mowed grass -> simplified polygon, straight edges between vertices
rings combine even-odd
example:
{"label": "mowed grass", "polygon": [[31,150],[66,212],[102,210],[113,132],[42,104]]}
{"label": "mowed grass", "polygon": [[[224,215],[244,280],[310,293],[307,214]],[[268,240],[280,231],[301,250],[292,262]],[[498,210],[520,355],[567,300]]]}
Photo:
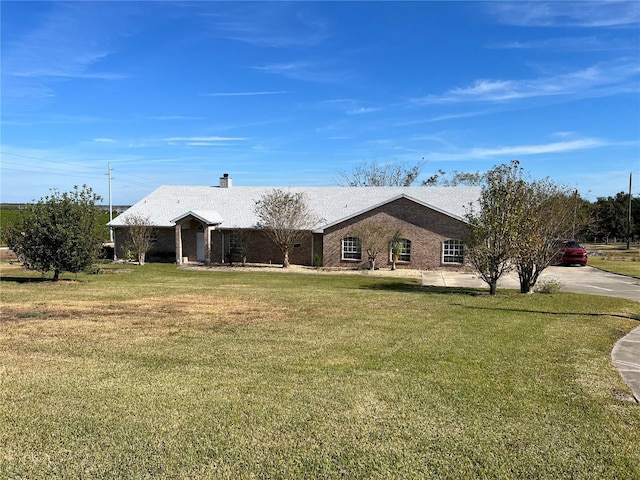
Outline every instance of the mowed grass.
{"label": "mowed grass", "polygon": [[626,249],[626,244],[596,245],[591,244],[585,247],[591,252],[597,252],[598,255],[591,255],[589,258],[589,265],[610,272],[640,278],[640,244],[634,244],[630,245],[630,249]]}
{"label": "mowed grass", "polygon": [[640,405],[622,399],[630,393],[610,361],[613,343],[639,323],[640,304],[619,299],[568,294],[524,295],[504,291],[494,299],[479,291],[426,288],[409,279],[255,272],[190,271],[150,264],[110,274],[74,277],[60,282],[24,282],[25,273],[15,267],[2,266],[0,340],[0,478],[640,478]]}

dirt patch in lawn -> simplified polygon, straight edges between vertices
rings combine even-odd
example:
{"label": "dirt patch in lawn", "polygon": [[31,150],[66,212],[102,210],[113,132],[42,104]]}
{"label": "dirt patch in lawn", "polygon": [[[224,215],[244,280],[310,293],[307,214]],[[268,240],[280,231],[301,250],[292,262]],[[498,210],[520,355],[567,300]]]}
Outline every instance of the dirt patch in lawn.
{"label": "dirt patch in lawn", "polygon": [[112,302],[106,301],[58,301],[36,304],[17,305],[0,302],[0,322],[28,322],[36,320],[72,320],[96,322],[110,322],[144,324],[157,326],[163,323],[169,325],[205,325],[219,323],[249,323],[282,320],[286,315],[289,309],[253,300],[249,302],[234,298],[205,295],[183,295],[172,297],[154,297],[135,300]]}

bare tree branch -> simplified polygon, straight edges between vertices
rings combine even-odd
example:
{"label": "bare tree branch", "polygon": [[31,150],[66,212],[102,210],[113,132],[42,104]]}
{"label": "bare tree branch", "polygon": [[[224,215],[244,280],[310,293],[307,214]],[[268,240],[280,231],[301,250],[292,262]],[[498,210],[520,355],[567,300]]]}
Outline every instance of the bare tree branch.
{"label": "bare tree branch", "polygon": [[338,172],[340,177],[337,182],[339,186],[359,187],[380,186],[409,186],[413,184],[420,174],[424,165],[423,159],[411,167],[402,162],[387,163],[380,166],[375,160],[369,163],[365,162],[353,169],[352,173],[348,173],[343,171]]}

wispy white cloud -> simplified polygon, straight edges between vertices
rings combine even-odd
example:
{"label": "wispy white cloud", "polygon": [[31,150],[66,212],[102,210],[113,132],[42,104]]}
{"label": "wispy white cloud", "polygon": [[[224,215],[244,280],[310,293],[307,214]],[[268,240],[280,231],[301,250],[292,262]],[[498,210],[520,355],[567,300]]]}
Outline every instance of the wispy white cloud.
{"label": "wispy white cloud", "polygon": [[229,92],[207,93],[199,94],[199,96],[220,97],[252,96],[275,95],[291,93],[291,91],[253,91],[249,92]]}
{"label": "wispy white cloud", "polygon": [[505,157],[515,158],[519,157],[545,154],[562,153],[598,148],[612,145],[612,142],[597,138],[583,138],[571,140],[541,144],[502,146],[490,148],[474,148],[453,152],[445,152],[441,153],[435,152],[427,155],[428,160],[440,161],[459,160],[486,159],[490,159],[498,157]]}
{"label": "wispy white cloud", "polygon": [[638,45],[621,38],[606,36],[576,36],[574,37],[569,37],[547,38],[538,40],[516,41],[490,44],[488,48],[501,49],[529,50],[532,49],[576,52],[595,51],[629,51],[638,49]]}
{"label": "wispy white cloud", "polygon": [[129,6],[117,11],[107,4],[79,2],[47,2],[41,6],[41,12],[32,28],[25,30],[21,36],[4,42],[2,56],[3,100],[8,101],[10,105],[24,106],[26,102],[45,100],[54,96],[61,81],[74,79],[111,81],[126,78],[126,73],[105,70],[100,68],[106,58],[112,54],[120,31],[126,29]]}
{"label": "wispy white cloud", "polygon": [[102,138],[94,138],[93,141],[97,143],[114,143],[117,141],[111,138],[104,138],[100,137]]}
{"label": "wispy white cloud", "polygon": [[31,115],[14,115],[12,120],[6,119],[7,115],[5,113],[5,118],[3,118],[2,124],[5,125],[30,126],[39,125],[56,125],[79,124],[84,124],[95,123],[103,121],[103,118],[85,115],[46,114],[40,114],[35,118]]}
{"label": "wispy white cloud", "polygon": [[251,68],[258,71],[270,74],[278,75],[297,80],[325,83],[341,83],[352,79],[352,74],[338,68],[331,62],[324,60],[322,61],[297,61],[281,63],[274,63],[262,65],[256,65]]}
{"label": "wispy white cloud", "polygon": [[204,120],[205,117],[194,116],[172,115],[168,115],[164,116],[145,116],[144,118],[149,120],[168,121],[189,121]]}
{"label": "wispy white cloud", "polygon": [[227,146],[236,145],[232,143],[216,142],[205,142],[201,141],[199,142],[188,142],[184,143],[184,145],[189,146],[218,146],[216,147],[223,146]]}
{"label": "wispy white cloud", "polygon": [[95,66],[111,53],[111,35],[108,30],[100,27],[100,12],[92,5],[55,3],[47,15],[43,15],[41,23],[33,29],[19,41],[14,41],[3,48],[3,73],[8,76],[23,77],[61,77],[72,78],[117,79],[125,77],[122,73],[100,72],[95,70]]}
{"label": "wispy white cloud", "polygon": [[640,22],[640,3],[635,1],[621,0],[610,0],[606,1],[526,1],[504,2],[486,2],[486,8],[503,24],[531,27],[557,27],[561,26],[576,27],[630,27],[637,26]]}
{"label": "wispy white cloud", "polygon": [[316,45],[322,42],[329,36],[330,32],[327,22],[315,13],[311,13],[307,7],[298,3],[265,2],[261,4],[259,9],[252,4],[236,4],[223,11],[219,11],[214,14],[209,13],[202,15],[208,22],[212,30],[212,34],[220,38],[226,38],[256,46],[276,48],[299,47],[307,47]]}
{"label": "wispy white cloud", "polygon": [[340,99],[323,100],[316,105],[323,109],[328,109],[341,111],[347,115],[361,115],[381,111],[383,107],[367,106],[362,106],[360,100],[349,98],[338,98]]}
{"label": "wispy white cloud", "polygon": [[347,114],[352,115],[359,115],[376,112],[381,110],[381,108],[377,107],[358,107],[347,111]]}
{"label": "wispy white cloud", "polygon": [[170,143],[182,143],[192,145],[201,145],[205,144],[210,145],[216,145],[222,142],[234,142],[245,141],[249,139],[248,137],[234,137],[212,136],[192,136],[188,137],[172,137],[164,138],[164,141]]}
{"label": "wispy white cloud", "polygon": [[72,65],[49,67],[32,66],[30,69],[15,70],[6,74],[20,78],[46,77],[53,78],[84,79],[107,80],[119,80],[127,78],[127,75],[120,73],[98,72],[86,72],[81,69],[87,68],[88,64],[82,65]]}
{"label": "wispy white cloud", "polygon": [[637,77],[640,73],[640,64],[624,59],[601,63],[576,71],[532,79],[508,80],[478,79],[469,86],[465,87],[456,87],[440,95],[432,95],[411,100],[412,105],[420,105],[467,102],[492,102],[509,101],[539,97],[562,96],[581,96],[590,97],[603,96],[638,91]]}
{"label": "wispy white cloud", "polygon": [[422,117],[417,119],[397,121],[393,123],[393,126],[399,127],[403,127],[444,121],[475,117],[489,114],[493,112],[493,110],[481,110],[479,111],[469,111],[457,113],[445,114],[428,117]]}

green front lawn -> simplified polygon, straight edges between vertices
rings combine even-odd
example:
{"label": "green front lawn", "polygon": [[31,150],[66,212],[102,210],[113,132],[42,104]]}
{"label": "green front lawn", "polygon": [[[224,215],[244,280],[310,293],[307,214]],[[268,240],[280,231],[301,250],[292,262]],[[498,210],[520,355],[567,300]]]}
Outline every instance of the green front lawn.
{"label": "green front lawn", "polygon": [[589,265],[610,272],[640,278],[640,244],[632,244],[628,250],[626,244],[596,245],[591,244],[584,247],[591,252],[589,258]]}
{"label": "green front lawn", "polygon": [[640,478],[640,406],[624,399],[630,392],[609,360],[613,344],[640,321],[640,304],[620,299],[569,294],[525,295],[503,291],[494,299],[480,291],[425,288],[408,279],[257,272],[185,271],[168,264],[142,266],[108,266],[110,274],[74,277],[57,283],[23,280],[29,275],[14,267],[2,266],[0,338],[0,478],[593,478]]}

